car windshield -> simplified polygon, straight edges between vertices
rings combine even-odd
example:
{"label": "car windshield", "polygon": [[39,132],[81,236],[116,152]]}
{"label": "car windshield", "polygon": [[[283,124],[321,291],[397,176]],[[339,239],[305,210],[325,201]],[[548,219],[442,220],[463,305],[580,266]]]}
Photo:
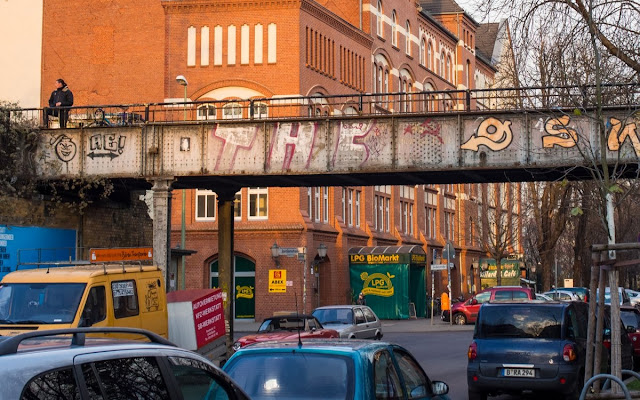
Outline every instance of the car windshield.
{"label": "car windshield", "polygon": [[86,283],[5,283],[0,285],[0,324],[57,324],[73,322],[83,293],[85,289]]}
{"label": "car windshield", "polygon": [[352,324],[353,318],[353,313],[351,308],[334,308],[330,309],[319,309],[314,311],[313,314],[323,325],[332,324]]}
{"label": "car windshield", "polygon": [[268,353],[254,354],[246,353],[236,358],[226,365],[224,369],[247,393],[253,400],[286,398],[293,399],[344,399],[353,398],[355,380],[353,362],[350,358],[337,355],[296,352],[278,354]]}
{"label": "car windshield", "polygon": [[477,327],[477,336],[482,338],[493,337],[538,338],[551,338],[556,339],[561,337],[562,312],[562,308],[553,306],[547,307],[542,306],[540,307],[520,306],[511,304],[503,307],[490,307],[482,309],[482,317]]}
{"label": "car windshield", "polygon": [[305,330],[305,318],[293,316],[292,317],[276,318],[268,319],[264,321],[258,329],[258,333],[264,333],[278,331],[284,331]]}
{"label": "car windshield", "polygon": [[621,313],[620,313],[622,321],[625,327],[632,326],[636,328],[640,328],[639,319],[640,315],[633,311],[627,311],[621,310]]}

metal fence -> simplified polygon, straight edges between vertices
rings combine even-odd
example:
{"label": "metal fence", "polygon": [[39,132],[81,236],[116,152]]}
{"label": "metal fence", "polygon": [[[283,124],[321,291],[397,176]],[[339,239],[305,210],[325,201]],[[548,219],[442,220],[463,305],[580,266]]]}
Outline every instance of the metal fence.
{"label": "metal fence", "polygon": [[[141,125],[148,123],[199,123],[211,121],[288,119],[386,115],[423,114],[494,111],[525,111],[559,109],[590,109],[595,107],[597,95],[595,86],[563,86],[559,87],[537,87],[436,91],[425,92],[356,94],[301,97],[301,96],[258,98],[243,100],[219,100],[188,102],[78,106],[55,110],[55,114],[68,113],[67,128],[116,127]],[[602,86],[601,103],[608,107],[630,107],[637,108],[640,103],[640,84],[613,84]],[[42,127],[60,128],[60,117],[54,116],[44,120],[48,109],[10,109],[5,118],[12,122],[27,121]]]}

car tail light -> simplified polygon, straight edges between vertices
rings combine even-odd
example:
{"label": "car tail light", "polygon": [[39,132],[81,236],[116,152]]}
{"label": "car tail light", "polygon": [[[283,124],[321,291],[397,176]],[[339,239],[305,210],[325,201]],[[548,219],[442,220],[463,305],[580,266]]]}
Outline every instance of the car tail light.
{"label": "car tail light", "polygon": [[563,349],[563,357],[564,361],[569,362],[576,360],[577,356],[576,357],[576,352],[574,346],[571,344],[566,344]]}
{"label": "car tail light", "polygon": [[603,341],[603,345],[608,349],[610,350],[611,348],[611,343],[609,339],[604,339]]}
{"label": "car tail light", "polygon": [[468,359],[471,360],[475,360],[477,357],[477,346],[476,342],[472,342],[469,347],[468,352]]}

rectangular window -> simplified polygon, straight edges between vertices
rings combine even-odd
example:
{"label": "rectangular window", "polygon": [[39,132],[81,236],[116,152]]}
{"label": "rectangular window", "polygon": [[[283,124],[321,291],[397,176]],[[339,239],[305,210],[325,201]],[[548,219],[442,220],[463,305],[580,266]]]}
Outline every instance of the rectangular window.
{"label": "rectangular window", "polygon": [[209,26],[205,26],[201,28],[201,66],[209,66]]}
{"label": "rectangular window", "polygon": [[276,24],[273,23],[268,25],[268,47],[267,51],[268,63],[276,63],[276,53],[277,33]]}
{"label": "rectangular window", "polygon": [[236,28],[233,24],[228,27],[227,57],[227,61],[228,65],[235,65],[236,61]]}
{"label": "rectangular window", "polygon": [[385,198],[385,230],[386,232],[390,232],[390,198]]}
{"label": "rectangular window", "polygon": [[356,191],[355,210],[355,225],[356,227],[360,227],[360,207],[361,191]]}
{"label": "rectangular window", "polygon": [[268,219],[268,187],[248,187],[249,206],[248,219]]}
{"label": "rectangular window", "polygon": [[378,195],[376,195],[374,196],[373,215],[373,224],[374,230],[379,230],[378,221]]}
{"label": "rectangular window", "polygon": [[196,28],[193,26],[188,27],[187,50],[187,66],[196,66]]}
{"label": "rectangular window", "polygon": [[254,60],[254,64],[262,64],[263,60],[263,26],[260,24],[256,24],[254,32],[255,37]]}
{"label": "rectangular window", "polygon": [[214,47],[213,51],[214,55],[214,65],[218,66],[222,66],[223,48],[223,28],[219,25],[214,28]]}
{"label": "rectangular window", "polygon": [[328,196],[329,188],[327,187],[323,187],[323,221],[328,224],[329,217],[328,219],[329,211],[329,203]]}
{"label": "rectangular window", "polygon": [[315,222],[320,222],[321,216],[321,206],[320,191],[320,187],[316,187],[315,189],[314,187],[314,202],[315,206],[314,215]]}
{"label": "rectangular window", "polygon": [[215,220],[216,214],[216,197],[215,193],[209,190],[202,190],[196,189],[196,221],[211,221]]}
{"label": "rectangular window", "polygon": [[354,190],[349,188],[348,193],[348,198],[347,211],[348,215],[347,216],[348,220],[348,224],[349,226],[353,226],[353,200]]}
{"label": "rectangular window", "polygon": [[234,201],[234,219],[239,220],[242,218],[242,211],[241,213],[242,207],[242,196],[241,191],[239,191],[235,194]]}
{"label": "rectangular window", "polygon": [[342,211],[342,217],[343,223],[347,224],[345,223],[347,222],[346,219],[347,215],[346,208],[346,189],[344,188],[342,188],[342,195],[341,199]]}
{"label": "rectangular window", "polygon": [[308,188],[307,189],[307,199],[308,215],[311,220],[313,213],[313,205],[312,188],[310,187]]}
{"label": "rectangular window", "polygon": [[249,34],[249,26],[245,24],[241,26],[241,39],[240,37],[241,50],[240,61],[241,65],[245,65],[249,64],[249,55],[250,51],[249,46],[250,41]]}
{"label": "rectangular window", "polygon": [[135,280],[125,280],[123,281],[115,281],[111,283],[112,294],[114,313],[116,319],[129,317],[138,315],[139,311],[138,300]]}

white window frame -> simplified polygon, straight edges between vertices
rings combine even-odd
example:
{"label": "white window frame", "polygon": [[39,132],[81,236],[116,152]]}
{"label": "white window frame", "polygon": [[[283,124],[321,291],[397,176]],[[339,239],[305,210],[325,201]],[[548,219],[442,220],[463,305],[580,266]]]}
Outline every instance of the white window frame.
{"label": "white window frame", "polygon": [[392,35],[391,39],[392,45],[397,47],[398,25],[397,27],[397,15],[395,10],[393,10],[392,15]]}
{"label": "white window frame", "polygon": [[380,38],[384,37],[384,20],[383,11],[382,0],[378,0],[377,7],[377,34]]}
{"label": "white window frame", "polygon": [[407,19],[406,24],[406,28],[405,45],[405,49],[406,55],[411,56],[411,31],[410,23]]}
{"label": "white window frame", "polygon": [[390,198],[385,198],[385,230],[386,232],[390,232]]}
{"label": "white window frame", "polygon": [[[268,219],[268,187],[250,187],[247,189],[248,197],[247,205],[248,211],[247,215],[249,220],[264,220]],[[261,215],[260,210],[260,200],[263,196],[265,199],[265,204],[264,215]],[[254,202],[256,209],[252,211],[251,203],[252,205],[252,198],[256,198]]]}
{"label": "white window frame", "polygon": [[323,199],[323,221],[328,224],[329,217],[328,219],[329,211],[329,201],[328,197],[329,189],[328,187],[323,187],[323,195],[322,193]]}
{"label": "white window frame", "polygon": [[[217,197],[216,193],[210,190],[206,190],[196,189],[195,196],[195,221],[215,221],[217,213],[217,206],[216,208]],[[206,199],[205,200],[204,208],[205,216],[199,216],[200,207],[199,204],[199,197],[202,196]],[[213,216],[207,215],[208,205],[209,201],[213,201]],[[212,197],[212,199],[209,198]]]}
{"label": "white window frame", "polygon": [[[202,104],[197,106],[197,120],[215,120],[216,118],[216,109],[215,105],[211,104]],[[204,111],[204,113],[201,112]]]}
{"label": "white window frame", "polygon": [[355,225],[356,227],[360,227],[360,214],[361,206],[360,208],[361,198],[361,191],[357,190],[355,192],[356,196],[355,201]]}
{"label": "white window frame", "polygon": [[[242,119],[243,116],[242,109],[241,105],[237,103],[226,103],[222,108],[222,119]],[[228,111],[231,110],[230,112]]]}
{"label": "white window frame", "polygon": [[313,202],[312,198],[313,198],[312,192],[312,188],[308,186],[307,191],[307,197],[308,215],[311,220],[313,213]]}
{"label": "white window frame", "polygon": [[353,226],[354,222],[353,217],[353,208],[354,194],[354,190],[352,189],[348,189],[348,198],[347,209],[348,217],[347,215],[348,221],[348,226]]}
{"label": "white window frame", "polygon": [[320,187],[315,187],[314,190],[314,218],[315,222],[320,222],[321,218],[321,204],[320,191]]}
{"label": "white window frame", "polygon": [[[241,190],[237,192],[236,193],[233,201],[234,205],[234,220],[241,220],[242,218],[242,192]],[[239,215],[236,215],[236,209],[239,213]]]}

